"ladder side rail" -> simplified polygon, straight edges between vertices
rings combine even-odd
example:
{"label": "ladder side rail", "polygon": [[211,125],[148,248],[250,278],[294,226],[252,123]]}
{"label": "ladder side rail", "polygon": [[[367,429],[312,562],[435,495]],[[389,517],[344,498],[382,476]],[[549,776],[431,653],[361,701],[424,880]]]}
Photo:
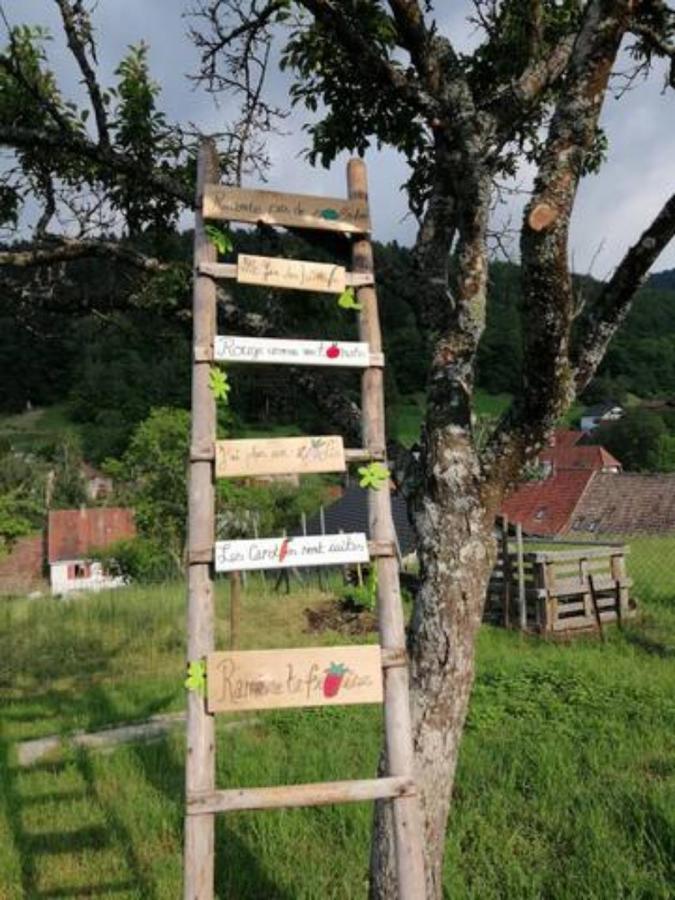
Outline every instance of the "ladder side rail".
{"label": "ladder side rail", "polygon": [[[414,760],[409,690],[409,675],[407,665],[384,669],[384,709],[387,775],[414,777]],[[419,900],[425,896],[425,875],[422,843],[423,825],[418,796],[414,795],[392,800],[399,894],[400,900]],[[398,561],[395,556],[381,556],[376,559],[378,578],[378,612],[380,643],[385,651],[395,651],[405,647],[405,630],[399,580]],[[382,368],[372,367],[364,370],[362,378],[362,413],[364,446],[369,449],[382,450],[386,445],[384,406],[384,373]],[[368,515],[371,540],[395,543],[396,538],[389,489],[368,492]],[[362,306],[359,316],[359,340],[369,342],[371,353],[382,353],[382,342],[376,291],[371,286],[358,288],[358,299]],[[347,166],[348,199],[368,200],[366,166],[362,160],[352,159]],[[372,244],[367,238],[361,237],[352,243],[352,268],[355,273],[374,273]]]}
{"label": "ladder side rail", "polygon": [[[214,482],[213,461],[216,433],[216,407],[209,385],[209,360],[200,360],[194,353],[192,365],[192,406],[188,501],[188,571],[187,654],[188,662],[200,660],[214,649],[214,592],[211,564],[208,560],[212,553],[214,537]],[[202,210],[202,196],[206,184],[218,180],[218,161],[213,141],[204,141],[199,150],[196,201],[194,249],[193,346],[213,346],[216,322],[216,287],[212,278],[199,274],[200,264],[215,262],[217,252],[205,234]],[[208,792],[215,790],[215,740],[214,717],[207,713],[204,698],[195,690],[187,693],[187,717],[186,792],[188,797],[195,792]],[[214,817],[211,812],[199,815],[186,815],[184,847],[184,900],[212,900],[214,889]]]}

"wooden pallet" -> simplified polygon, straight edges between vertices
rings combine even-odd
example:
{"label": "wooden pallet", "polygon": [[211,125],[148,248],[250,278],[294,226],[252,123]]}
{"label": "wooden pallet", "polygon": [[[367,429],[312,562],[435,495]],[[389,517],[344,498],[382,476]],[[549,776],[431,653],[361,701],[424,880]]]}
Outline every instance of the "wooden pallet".
{"label": "wooden pallet", "polygon": [[[215,555],[214,490],[216,447],[216,406],[208,383],[213,358],[222,358],[224,340],[216,336],[216,280],[222,278],[265,278],[278,286],[298,287],[299,282],[323,285],[320,290],[332,290],[336,282],[354,287],[361,307],[358,320],[359,344],[344,345],[345,357],[334,365],[350,364],[362,368],[362,448],[344,450],[344,463],[385,460],[384,361],[374,277],[373,250],[366,233],[370,226],[365,165],[358,159],[348,164],[348,199],[317,198],[260,191],[233,190],[218,185],[218,164],[213,144],[205,141],[199,153],[194,254],[192,419],[189,486],[188,665],[208,660],[234,665],[233,654],[215,654],[213,567]],[[388,486],[369,492],[369,541],[352,542],[377,565],[380,651],[377,674],[363,690],[368,697],[383,697],[386,759],[384,776],[367,780],[254,788],[216,789],[214,708],[195,690],[187,694],[186,813],[184,864],[184,900],[212,900],[214,881],[214,817],[217,813],[375,800],[392,802],[399,892],[400,900],[420,900],[425,894],[421,812],[415,782],[404,624],[390,492]],[[300,261],[284,261],[282,266],[258,256],[233,265],[219,264],[204,229],[205,216],[240,221],[266,221],[271,224],[334,230],[353,234],[351,273]],[[306,350],[305,364],[311,364],[316,342],[277,341],[268,358],[255,360],[260,347],[253,339],[231,337],[252,357],[241,361],[270,363],[278,353],[280,364],[297,364],[292,354]],[[240,553],[244,567],[254,548],[239,546],[219,555],[230,566],[230,551]],[[305,540],[307,560],[317,560],[310,553],[322,553]],[[223,695],[226,705],[233,697],[230,679]],[[331,550],[329,546],[320,561],[329,565]],[[207,667],[210,694],[212,686],[212,669]],[[321,704],[332,700],[325,688]],[[329,365],[325,358],[313,364]],[[249,659],[256,654],[235,654]]]}

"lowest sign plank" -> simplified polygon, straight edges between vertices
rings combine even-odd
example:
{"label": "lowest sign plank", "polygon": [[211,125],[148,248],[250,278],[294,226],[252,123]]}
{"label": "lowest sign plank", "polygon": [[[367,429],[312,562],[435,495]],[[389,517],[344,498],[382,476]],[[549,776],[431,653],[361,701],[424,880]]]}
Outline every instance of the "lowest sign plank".
{"label": "lowest sign plank", "polygon": [[335,534],[246,540],[218,541],[215,545],[215,568],[217,572],[261,570],[316,566],[340,565],[369,562],[368,539],[364,533]]}
{"label": "lowest sign plank", "polygon": [[270,475],[318,473],[345,471],[346,467],[343,439],[339,436],[224,440],[216,442],[216,477],[233,477],[253,475]]}
{"label": "lowest sign plank", "polygon": [[214,357],[217,361],[236,363],[276,364],[297,365],[330,366],[360,368],[368,367],[371,363],[368,342],[347,342],[243,337],[224,335],[215,338]]}
{"label": "lowest sign plank", "polygon": [[383,702],[381,650],[376,644],[352,646],[212,653],[207,656],[207,705],[209,712],[221,712],[334,705],[345,705]]}

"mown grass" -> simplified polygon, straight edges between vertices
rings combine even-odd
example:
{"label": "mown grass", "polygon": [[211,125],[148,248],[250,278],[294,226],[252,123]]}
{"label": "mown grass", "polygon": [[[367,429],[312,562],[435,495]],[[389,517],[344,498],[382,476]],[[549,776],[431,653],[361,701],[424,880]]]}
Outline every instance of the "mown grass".
{"label": "mown grass", "polygon": [[[454,898],[669,898],[675,888],[675,643],[668,639],[675,588],[664,575],[656,600],[643,603],[655,637],[643,643],[644,618],[622,633],[611,629],[606,646],[592,639],[557,645],[486,627],[480,632],[477,679],[460,759],[445,869],[446,894]],[[67,602],[11,600],[0,608],[0,897],[4,900],[38,897],[176,898],[180,895],[184,749],[180,730],[153,745],[127,745],[108,755],[71,749],[29,769],[17,767],[15,743],[30,737],[97,727],[183,707],[184,593],[179,586],[126,590]],[[217,891],[221,900],[365,899],[371,808],[366,805],[243,814],[217,818]],[[375,770],[380,736],[380,709],[367,707],[251,714],[242,728],[227,731],[228,717],[218,718],[218,784],[222,786],[287,783],[371,776]],[[313,586],[281,596],[250,578],[242,616],[243,647],[293,646],[346,640],[335,634],[305,634],[303,610],[326,599]],[[221,583],[217,596],[218,646],[227,646],[228,589]]]}
{"label": "mown grass", "polygon": [[[419,440],[421,424],[425,413],[425,398],[423,394],[414,394],[401,399],[392,411],[391,420],[394,424],[393,429],[393,437],[408,447]],[[504,393],[494,395],[478,389],[474,396],[474,407],[475,413],[478,417],[496,419],[506,410],[512,399],[510,394]]]}

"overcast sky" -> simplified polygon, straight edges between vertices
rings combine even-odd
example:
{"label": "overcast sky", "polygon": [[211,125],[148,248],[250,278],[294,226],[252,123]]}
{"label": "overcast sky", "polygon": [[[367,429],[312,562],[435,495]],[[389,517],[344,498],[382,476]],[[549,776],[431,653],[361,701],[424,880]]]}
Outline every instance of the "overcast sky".
{"label": "overcast sky", "polygon": [[[610,141],[610,157],[600,174],[583,180],[573,219],[571,248],[574,270],[586,272],[594,260],[592,272],[598,278],[605,277],[675,189],[675,90],[663,95],[663,66],[646,83],[642,83],[620,101],[607,99],[602,120]],[[112,80],[112,73],[127,46],[144,38],[149,44],[152,74],[162,87],[162,106],[173,120],[192,121],[206,131],[219,129],[229,117],[226,104],[217,109],[209,96],[194,90],[185,76],[196,69],[197,55],[186,36],[187,22],[182,16],[190,0],[99,0],[94,19],[98,34],[99,58],[104,80]],[[273,161],[268,187],[280,190],[333,195],[345,194],[345,154],[328,171],[312,168],[299,155],[307,141],[300,128],[306,121],[304,112],[297,112],[284,124],[290,135],[272,139],[268,148]],[[398,186],[407,178],[407,167],[392,150],[371,150],[365,158],[369,168],[371,209],[376,239],[411,244],[415,234],[415,221],[408,215],[405,198]],[[55,38],[49,52],[64,92],[78,95],[78,77],[61,36],[54,0],[0,0],[12,23],[31,22],[49,26]],[[476,38],[464,18],[470,4],[464,0],[452,4],[452,12],[441,12],[451,4],[436,2],[438,21],[459,48],[468,48]],[[523,200],[513,199],[499,215],[519,224]],[[286,101],[288,82],[281,74],[274,72],[272,88],[276,99]],[[658,259],[655,270],[675,267],[675,241]],[[520,181],[525,188],[528,184],[525,172]]]}

